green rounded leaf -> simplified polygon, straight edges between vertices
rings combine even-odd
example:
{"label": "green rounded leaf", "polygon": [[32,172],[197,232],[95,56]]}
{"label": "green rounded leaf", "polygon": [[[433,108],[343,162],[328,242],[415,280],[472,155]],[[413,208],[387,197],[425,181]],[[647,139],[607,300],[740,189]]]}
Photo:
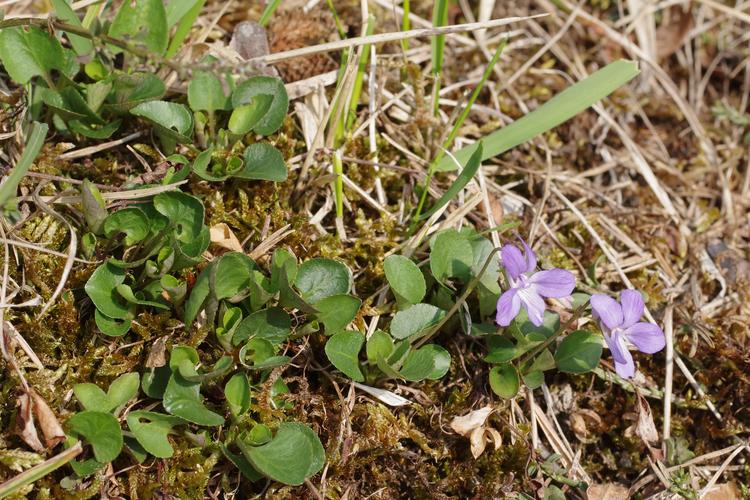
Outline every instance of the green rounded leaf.
{"label": "green rounded leaf", "polygon": [[244,135],[251,131],[262,119],[268,112],[273,101],[273,96],[261,94],[256,96],[247,104],[240,105],[233,110],[228,123],[228,127],[231,132],[238,135]]}
{"label": "green rounded leaf", "polygon": [[364,337],[360,332],[354,331],[343,331],[334,335],[326,342],[325,351],[328,358],[335,367],[352,379],[358,382],[364,382],[364,377],[360,369],[358,357],[359,353],[364,342]]}
{"label": "green rounded leaf", "polygon": [[214,73],[206,71],[196,71],[193,76],[188,85],[188,102],[191,109],[212,112],[218,110],[224,110],[229,109],[229,99],[225,96],[221,82]]}
{"label": "green rounded leaf", "polygon": [[430,262],[430,268],[433,275],[438,281],[443,281],[449,278],[457,278],[467,283],[471,276],[473,261],[474,263],[472,245],[464,235],[459,233],[454,229],[447,229],[439,233],[434,239],[431,245]]}
{"label": "green rounded leaf", "polygon": [[267,143],[261,142],[252,144],[245,149],[243,156],[244,168],[240,171],[234,174],[234,177],[246,179],[261,180],[265,180],[279,182],[286,180],[288,175],[287,168],[282,155],[275,147]]}
{"label": "green rounded leaf", "polygon": [[125,278],[125,271],[109,262],[106,262],[97,268],[88,280],[84,287],[86,292],[98,310],[106,317],[116,319],[130,319],[132,316],[131,306],[128,305],[126,301],[122,300],[116,291],[116,287],[124,282]]}
{"label": "green rounded leaf", "polygon": [[325,451],[317,435],[308,427],[300,423],[286,422],[281,424],[273,440],[261,446],[243,446],[243,453],[255,469],[273,480],[290,485],[300,485],[307,479],[321,470],[325,462]]}
{"label": "green rounded leaf", "polygon": [[274,307],[275,308],[264,309],[251,314],[240,322],[232,338],[232,344],[236,346],[241,344],[251,338],[260,338],[269,341],[272,345],[277,345],[285,341],[290,332],[291,326],[291,318],[282,308]]}
{"label": "green rounded leaf", "polygon": [[[125,38],[132,39],[145,45],[151,52],[161,55],[166,51],[169,39],[169,35],[165,9],[163,0],[137,0],[125,2],[117,9],[117,13],[109,29],[109,35],[116,38]],[[122,49],[110,46],[114,53],[122,52]]]}
{"label": "green rounded leaf", "polygon": [[123,438],[119,423],[112,414],[98,411],[84,411],[76,414],[68,420],[66,424],[70,433],[76,436],[83,436],[92,445],[96,460],[101,463],[106,463],[112,461],[119,455],[123,445]]}
{"label": "green rounded leaf", "polygon": [[28,83],[30,79],[36,76],[48,76],[51,70],[58,70],[62,71],[66,69],[67,61],[60,42],[46,31],[36,27],[31,27],[27,29],[17,28],[7,28],[0,30],[0,58],[9,76],[17,83],[22,85]]}
{"label": "green rounded leaf", "polygon": [[441,378],[446,374],[450,367],[451,359],[450,354],[443,348],[437,345],[429,344],[412,351],[408,354],[400,371],[401,376],[408,381],[419,381],[427,379],[436,380]]}
{"label": "green rounded leaf", "polygon": [[166,101],[159,101],[155,100],[142,103],[130,109],[131,114],[144,118],[155,125],[157,132],[164,135],[174,141],[182,143],[188,143],[193,132],[193,115],[185,106],[180,104]]}
{"label": "green rounded leaf", "polygon": [[126,334],[130,329],[132,325],[132,320],[128,319],[120,320],[108,317],[100,312],[98,308],[95,311],[95,323],[98,329],[105,335],[113,337],[118,337]]}
{"label": "green rounded leaf", "polygon": [[97,410],[109,412],[112,409],[107,395],[102,389],[95,384],[91,383],[83,383],[74,385],[73,390],[74,394],[85,410]]}
{"label": "green rounded leaf", "polygon": [[161,78],[154,74],[150,73],[138,73],[128,74],[117,72],[112,79],[112,91],[106,96],[106,101],[103,105],[103,109],[117,113],[123,113],[142,103],[162,98],[166,92],[166,87]]}
{"label": "green rounded leaf", "polygon": [[174,451],[167,437],[173,427],[185,423],[181,418],[148,411],[134,411],[127,414],[128,428],[132,431],[139,444],[149,453],[158,458],[168,458],[172,456]]}
{"label": "green rounded leaf", "polygon": [[417,304],[424,298],[426,291],[426,286],[424,276],[416,264],[409,258],[399,255],[390,255],[384,261],[384,267],[386,278],[391,288],[396,296],[401,298],[411,304]]}
{"label": "green rounded leaf", "polygon": [[269,135],[277,131],[281,126],[288,110],[289,100],[284,83],[279,78],[266,76],[258,76],[249,79],[238,86],[234,91],[232,95],[232,105],[235,108],[251,103],[260,95],[267,96],[271,96],[272,100],[264,117],[257,122],[253,127],[254,131],[263,135]]}
{"label": "green rounded leaf", "polygon": [[391,334],[395,339],[405,339],[421,333],[439,323],[445,317],[445,311],[433,305],[421,303],[412,306],[395,314],[390,326]]}
{"label": "green rounded leaf", "polygon": [[483,360],[489,363],[507,363],[523,353],[523,351],[517,348],[513,342],[503,336],[497,335],[491,335],[487,337],[487,343],[488,353]]}
{"label": "green rounded leaf", "polygon": [[145,213],[137,208],[132,207],[119,210],[107,216],[104,222],[104,231],[107,238],[112,238],[121,232],[126,235],[124,240],[125,246],[130,246],[141,241],[148,236],[150,229],[149,221]]}
{"label": "green rounded leaf", "polygon": [[499,396],[505,398],[512,398],[518,393],[520,386],[520,382],[518,373],[515,367],[511,364],[505,364],[493,367],[489,374],[489,381],[492,391]]}
{"label": "green rounded leaf", "polygon": [[169,191],[155,195],[153,203],[156,210],[167,218],[171,227],[175,229],[176,238],[183,243],[192,243],[197,239],[204,228],[204,209],[203,205],[199,199],[193,196],[177,191]]}
{"label": "green rounded leaf", "polygon": [[210,426],[218,426],[224,423],[223,417],[211,411],[203,405],[202,398],[200,394],[200,383],[187,381],[178,373],[173,373],[165,389],[163,400],[163,405],[166,411],[171,414],[182,418],[188,421],[199,425]]}
{"label": "green rounded leaf", "polygon": [[390,356],[394,349],[394,343],[389,334],[381,330],[376,330],[367,341],[366,348],[367,361],[372,365],[376,364],[379,358],[386,359]]}
{"label": "green rounded leaf", "polygon": [[313,305],[324,298],[336,295],[347,294],[351,288],[352,278],[351,272],[345,264],[331,259],[323,258],[315,258],[304,262],[299,268],[295,281],[295,285],[300,292],[303,299]]}
{"label": "green rounded leaf", "polygon": [[349,295],[334,295],[320,300],[316,302],[315,307],[318,311],[316,315],[317,319],[325,325],[326,330],[326,334],[330,335],[344,329],[350,323],[354,320],[361,305],[361,299]]}
{"label": "green rounded leaf", "polygon": [[235,373],[225,385],[224,392],[228,407],[232,415],[238,417],[245,413],[250,408],[251,400],[250,384],[247,377],[244,373]]}
{"label": "green rounded leaf", "polygon": [[592,333],[581,330],[577,330],[566,336],[557,348],[554,358],[556,364],[559,370],[570,373],[583,373],[591,371],[598,365],[602,352],[602,348],[601,337]]}

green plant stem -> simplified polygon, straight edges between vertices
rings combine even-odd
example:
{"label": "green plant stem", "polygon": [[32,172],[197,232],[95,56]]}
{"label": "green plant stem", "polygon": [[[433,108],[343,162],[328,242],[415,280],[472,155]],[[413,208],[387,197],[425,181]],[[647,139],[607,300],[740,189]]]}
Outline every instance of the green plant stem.
{"label": "green plant stem", "polygon": [[343,217],[343,164],[341,156],[341,150],[336,150],[333,157],[333,169],[336,176],[335,179],[335,194],[336,216],[340,218]]}
{"label": "green plant stem", "polygon": [[584,303],[576,309],[569,320],[558,328],[554,333],[541,344],[524,356],[519,362],[519,366],[523,366],[546,348],[560,335],[574,324],[584,311],[588,303]]}
{"label": "green plant stem", "polygon": [[[402,25],[401,27],[402,31],[406,31],[410,30],[411,26],[410,21],[410,0],[403,0],[402,7],[403,12],[402,17]],[[409,39],[402,39],[401,43],[403,51],[406,52],[409,48]]]}
{"label": "green plant stem", "polygon": [[[439,96],[441,85],[442,70],[444,61],[445,41],[445,35],[437,35],[431,39],[432,51],[432,57],[433,87],[432,95],[433,101],[433,114],[438,117],[439,109]],[[433,27],[442,27],[447,25],[448,17],[448,0],[436,0],[433,7],[433,15],[432,19]]]}
{"label": "green plant stem", "polygon": [[446,322],[455,314],[478,284],[491,263],[496,254],[500,251],[500,248],[494,248],[490,253],[480,271],[469,283],[459,299],[451,308],[443,319],[433,327],[421,338],[415,343],[415,348],[419,348],[439,331]]}
{"label": "green plant stem", "polygon": [[64,465],[72,460],[82,452],[82,446],[80,442],[76,442],[73,446],[57,455],[21,473],[4,483],[0,484],[0,498],[4,498],[15,493]]}
{"label": "green plant stem", "polygon": [[[351,97],[349,104],[349,110],[346,119],[345,131],[350,130],[354,123],[357,115],[356,110],[359,103],[363,84],[364,76],[368,64],[370,52],[370,45],[368,44],[363,46],[353,87]],[[375,23],[375,17],[370,14],[365,32],[365,36],[369,36],[374,33]]]}
{"label": "green plant stem", "polygon": [[152,59],[159,63],[167,66],[181,74],[184,73],[184,66],[160,56],[155,55],[147,49],[140,48],[126,41],[103,34],[94,35],[85,28],[76,26],[53,19],[46,19],[22,17],[4,20],[0,21],[0,30],[20,26],[33,26],[45,29],[51,28],[76,35],[93,40],[98,39],[107,44],[113,45],[122,49],[134,55],[147,59]]}
{"label": "green plant stem", "polygon": [[33,122],[30,129],[29,137],[22,155],[16,166],[2,185],[0,185],[0,211],[4,208],[9,201],[15,197],[16,191],[19,183],[24,177],[43,146],[48,128],[47,124],[37,122]]}
{"label": "green plant stem", "polygon": [[466,105],[462,110],[443,145],[442,149],[437,153],[435,159],[430,163],[426,177],[422,185],[422,191],[416,211],[412,219],[412,224],[409,233],[413,233],[425,204],[428,192],[429,185],[436,171],[438,165],[445,155],[447,150],[451,147],[457,136],[461,127],[468,116],[474,103],[490,75],[502,52],[508,41],[504,40],[497,48],[492,58],[488,64],[480,81],[474,89]]}

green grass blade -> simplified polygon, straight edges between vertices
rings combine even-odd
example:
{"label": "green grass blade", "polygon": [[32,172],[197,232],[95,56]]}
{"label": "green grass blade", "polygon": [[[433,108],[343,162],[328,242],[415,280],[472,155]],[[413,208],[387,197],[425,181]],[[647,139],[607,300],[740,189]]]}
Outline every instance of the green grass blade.
{"label": "green grass blade", "polygon": [[[535,110],[509,125],[482,138],[483,146],[482,161],[497,156],[561,124],[594,104],[639,74],[639,70],[635,62],[624,60],[620,60],[610,64],[563,91]],[[460,164],[465,164],[477,148],[477,143],[454,152],[454,156]],[[443,158],[437,167],[438,171],[452,171],[457,167],[450,158]]]}
{"label": "green grass blade", "polygon": [[170,59],[175,56],[182,45],[189,32],[199,15],[202,9],[205,4],[206,0],[197,0],[191,8],[180,19],[172,39],[165,54],[165,59]]}
{"label": "green grass blade", "polygon": [[[411,26],[410,21],[410,0],[403,0],[402,7],[403,12],[402,17],[402,21],[401,30],[406,31],[410,30]],[[409,40],[404,38],[401,42],[403,51],[406,52],[409,48]]]}
{"label": "green grass blade", "polygon": [[[438,35],[431,38],[432,58],[432,71],[434,80],[432,96],[433,100],[433,111],[436,117],[439,110],[439,96],[441,85],[441,75],[444,61],[445,35]],[[434,27],[441,27],[447,25],[448,17],[448,0],[437,0],[434,4],[432,21]]]}
{"label": "green grass blade", "polygon": [[48,128],[47,124],[37,122],[33,122],[30,129],[29,137],[22,155],[16,166],[2,185],[0,185],[0,211],[3,211],[6,206],[15,196],[18,185],[29,169],[43,146]]}
{"label": "green grass blade", "polygon": [[[362,55],[360,59],[349,105],[349,112],[346,121],[346,131],[352,128],[356,118],[356,109],[359,104],[364,76],[369,61],[370,49],[370,45],[367,44],[362,47]],[[366,28],[365,36],[369,36],[374,33],[375,23],[375,17],[370,14]]]}
{"label": "green grass blade", "polygon": [[261,26],[266,27],[272,15],[276,11],[280,4],[282,0],[273,0],[268,2],[260,18],[259,23]]}
{"label": "green grass blade", "polygon": [[64,465],[69,462],[82,452],[82,446],[80,442],[76,442],[73,446],[66,450],[40,464],[37,465],[19,474],[4,483],[0,484],[0,498],[4,498],[18,492],[24,488]]}
{"label": "green grass blade", "polygon": [[445,192],[430,209],[419,216],[419,220],[423,220],[429,217],[453,199],[472,179],[481,165],[482,147],[481,142],[453,184]]}

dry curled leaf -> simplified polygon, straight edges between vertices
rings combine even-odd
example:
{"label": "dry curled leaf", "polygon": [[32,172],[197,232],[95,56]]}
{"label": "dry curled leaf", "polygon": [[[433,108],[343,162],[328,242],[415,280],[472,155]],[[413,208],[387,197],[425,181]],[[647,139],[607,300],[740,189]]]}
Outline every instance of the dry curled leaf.
{"label": "dry curled leaf", "polygon": [[38,453],[43,453],[45,449],[39,438],[35,424],[33,414],[33,402],[31,397],[26,391],[18,397],[18,405],[19,409],[16,421],[17,433],[26,444]]}
{"label": "dry curled leaf", "polygon": [[29,389],[33,405],[33,412],[44,436],[47,447],[52,448],[66,439],[66,436],[56,416],[44,399],[33,389]]}
{"label": "dry curled leaf", "polygon": [[480,409],[473,411],[466,415],[460,417],[456,417],[451,421],[450,426],[456,433],[469,438],[470,442],[472,456],[476,459],[483,453],[488,442],[492,442],[495,450],[499,449],[502,444],[502,436],[499,431],[486,425],[486,421],[493,411],[492,407],[488,405]]}
{"label": "dry curled leaf", "polygon": [[227,224],[223,223],[219,223],[210,227],[210,240],[212,244],[228,250],[242,252],[242,247],[239,241]]}

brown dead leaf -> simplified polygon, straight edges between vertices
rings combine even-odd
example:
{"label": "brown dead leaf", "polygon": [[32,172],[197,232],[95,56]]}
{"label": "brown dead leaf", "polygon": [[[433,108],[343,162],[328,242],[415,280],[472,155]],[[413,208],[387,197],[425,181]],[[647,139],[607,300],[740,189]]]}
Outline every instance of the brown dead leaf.
{"label": "brown dead leaf", "polygon": [[18,405],[19,409],[16,421],[17,433],[26,444],[38,453],[43,453],[45,449],[40,440],[37,432],[32,411],[33,403],[31,396],[25,392],[18,397]]}
{"label": "brown dead leaf", "polygon": [[56,416],[44,399],[33,389],[29,389],[33,405],[33,412],[44,436],[47,447],[52,448],[66,439],[65,434]]}
{"label": "brown dead leaf", "polygon": [[456,433],[469,438],[472,454],[475,459],[479,457],[484,451],[488,443],[492,442],[495,450],[499,449],[502,443],[502,436],[499,431],[486,425],[486,421],[493,411],[492,407],[488,405],[480,409],[473,411],[466,415],[460,417],[456,417],[451,421],[450,426]]}
{"label": "brown dead leaf", "polygon": [[210,239],[211,243],[227,250],[242,252],[242,247],[239,241],[227,224],[223,223],[220,223],[210,227]]}
{"label": "brown dead leaf", "polygon": [[489,416],[493,411],[492,407],[488,405],[480,409],[473,411],[466,415],[460,417],[456,417],[451,421],[450,426],[455,432],[463,436],[468,436],[476,429],[483,426]]}
{"label": "brown dead leaf", "polygon": [[622,485],[615,483],[607,483],[603,484],[594,484],[588,487],[587,494],[589,500],[628,500],[629,496],[629,490]]}
{"label": "brown dead leaf", "polygon": [[738,500],[742,498],[742,496],[737,486],[733,481],[728,483],[716,484],[712,489],[703,496],[703,500]]}
{"label": "brown dead leaf", "polygon": [[146,368],[157,368],[166,365],[166,358],[165,354],[166,350],[166,342],[169,337],[165,335],[156,339],[153,343],[146,362]]}
{"label": "brown dead leaf", "polygon": [[657,60],[661,61],[675,53],[684,43],[689,33],[693,26],[692,4],[689,3],[686,8],[680,5],[674,6],[665,12],[664,20],[658,28],[656,34]]}

